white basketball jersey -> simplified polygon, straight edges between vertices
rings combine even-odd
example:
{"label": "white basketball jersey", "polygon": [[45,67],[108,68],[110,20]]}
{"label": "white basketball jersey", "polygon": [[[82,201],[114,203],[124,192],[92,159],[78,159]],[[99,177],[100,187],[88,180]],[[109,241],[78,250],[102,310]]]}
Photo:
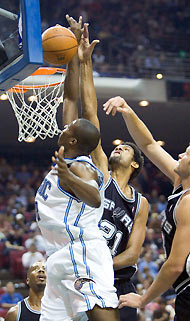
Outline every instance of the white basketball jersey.
{"label": "white basketball jersey", "polygon": [[48,256],[60,249],[70,242],[76,241],[81,239],[85,240],[98,239],[102,239],[103,237],[99,229],[99,225],[103,212],[103,207],[104,191],[103,184],[104,182],[103,175],[92,163],[91,159],[85,156],[81,156],[74,159],[65,159],[66,163],[79,162],[86,162],[97,170],[99,181],[99,188],[101,196],[101,206],[98,208],[94,208],[86,204],[61,188],[58,176],[53,174],[53,169],[49,172],[43,181],[37,192],[35,200],[37,221],[46,244],[46,253]]}

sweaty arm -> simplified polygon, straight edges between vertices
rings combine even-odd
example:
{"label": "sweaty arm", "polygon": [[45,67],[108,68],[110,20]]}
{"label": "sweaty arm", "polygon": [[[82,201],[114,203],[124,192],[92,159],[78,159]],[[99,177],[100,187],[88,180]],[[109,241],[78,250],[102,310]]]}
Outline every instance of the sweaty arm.
{"label": "sweaty arm", "polygon": [[[100,126],[97,114],[97,99],[94,85],[93,76],[92,64],[91,55],[95,45],[99,41],[95,40],[89,45],[88,33],[88,29],[86,25],[84,25],[84,36],[81,40],[81,43],[79,47],[80,72],[80,90],[82,109],[82,117],[89,120],[96,126],[98,130],[100,130]],[[108,167],[108,161],[106,156],[103,150],[100,142],[95,150],[91,154],[92,159],[94,164],[104,173],[105,182],[107,181],[109,176]]]}
{"label": "sweaty arm", "polygon": [[136,264],[140,254],[143,242],[144,242],[146,229],[146,225],[148,217],[149,207],[148,202],[146,198],[142,197],[140,206],[139,211],[135,219],[131,233],[128,243],[127,242],[126,250],[121,253],[113,258],[113,262],[114,270],[118,270],[126,267],[132,265]]}
{"label": "sweaty arm", "polygon": [[189,214],[190,200],[190,195],[186,195],[180,202],[176,211],[177,225],[175,234],[172,245],[171,251],[169,256],[165,263],[162,266],[156,278],[152,284],[148,289],[145,294],[141,296],[136,294],[131,293],[127,295],[120,296],[120,307],[125,306],[140,307],[144,306],[163,293],[170,288],[184,270],[185,264],[187,257],[190,252],[189,236],[190,230],[190,218]]}
{"label": "sweaty arm", "polygon": [[17,320],[17,316],[18,306],[13,306],[15,307],[10,308],[6,315],[5,320],[6,321],[15,321]]}
{"label": "sweaty arm", "polygon": [[150,132],[146,126],[129,106],[125,100],[118,96],[108,100],[104,105],[104,109],[107,115],[108,114],[112,113],[113,117],[117,112],[121,112],[129,132],[132,137],[137,145],[150,160],[167,176],[171,179],[174,184],[174,186],[177,178],[177,174],[175,174],[174,169],[176,166],[176,161],[157,143]]}
{"label": "sweaty arm", "polygon": [[101,205],[101,200],[98,185],[98,179],[96,171],[88,163],[82,162],[76,162],[71,164],[70,168],[68,168],[63,156],[64,147],[62,146],[59,150],[59,152],[55,152],[55,157],[52,157],[52,161],[58,165],[54,168],[56,176],[58,175],[60,182],[60,186],[67,191],[72,194],[85,203],[90,206],[97,208]]}

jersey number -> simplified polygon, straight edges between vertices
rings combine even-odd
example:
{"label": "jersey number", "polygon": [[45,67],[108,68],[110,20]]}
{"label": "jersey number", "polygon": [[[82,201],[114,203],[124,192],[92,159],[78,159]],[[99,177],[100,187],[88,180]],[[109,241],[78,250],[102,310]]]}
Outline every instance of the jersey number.
{"label": "jersey number", "polygon": [[100,226],[100,228],[104,237],[107,241],[108,244],[110,240],[113,240],[114,242],[112,247],[110,247],[110,249],[112,256],[115,256],[117,254],[117,250],[121,241],[123,233],[121,231],[117,231],[116,227],[113,224],[106,220],[102,220]]}

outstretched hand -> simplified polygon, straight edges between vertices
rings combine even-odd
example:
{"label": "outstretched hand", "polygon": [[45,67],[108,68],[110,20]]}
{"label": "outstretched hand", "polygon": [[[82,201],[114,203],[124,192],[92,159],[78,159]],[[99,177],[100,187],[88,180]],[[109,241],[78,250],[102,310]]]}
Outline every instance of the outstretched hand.
{"label": "outstretched hand", "polygon": [[142,300],[142,296],[139,295],[134,293],[130,293],[125,295],[120,295],[119,298],[119,309],[123,308],[123,307],[127,306],[135,308],[142,308],[143,306]]}
{"label": "outstretched hand", "polygon": [[77,40],[78,44],[80,43],[82,34],[83,34],[84,29],[82,27],[82,16],[80,16],[78,22],[72,17],[70,17],[67,13],[66,18],[68,22],[70,27],[69,28],[74,34]]}
{"label": "outstretched hand", "polygon": [[81,38],[80,44],[78,48],[78,53],[79,59],[81,62],[85,62],[90,59],[93,51],[96,44],[99,43],[99,40],[93,40],[91,44],[90,45],[89,41],[88,24],[86,23],[85,22],[83,30],[83,34]]}
{"label": "outstretched hand", "polygon": [[131,109],[123,98],[119,96],[117,96],[115,97],[110,99],[105,103],[103,105],[103,109],[106,113],[108,116],[111,112],[113,117],[114,115],[115,117],[116,112],[119,112],[123,114],[123,115],[128,113],[127,112]]}
{"label": "outstretched hand", "polygon": [[52,156],[52,160],[54,164],[55,162],[57,165],[56,167],[52,167],[52,168],[54,171],[54,173],[53,174],[58,176],[60,180],[66,180],[67,176],[70,174],[70,170],[68,168],[66,163],[64,159],[64,148],[62,145],[57,153],[57,151],[55,151],[55,156]]}

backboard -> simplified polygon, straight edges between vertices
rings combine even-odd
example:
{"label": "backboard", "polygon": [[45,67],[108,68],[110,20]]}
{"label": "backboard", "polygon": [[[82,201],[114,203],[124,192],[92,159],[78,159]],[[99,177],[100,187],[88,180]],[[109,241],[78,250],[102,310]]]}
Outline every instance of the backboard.
{"label": "backboard", "polygon": [[1,0],[0,5],[0,82],[0,94],[5,91],[11,88],[33,73],[38,68],[43,64],[42,42],[41,37],[41,26],[40,7],[39,0],[15,0],[13,1]]}

